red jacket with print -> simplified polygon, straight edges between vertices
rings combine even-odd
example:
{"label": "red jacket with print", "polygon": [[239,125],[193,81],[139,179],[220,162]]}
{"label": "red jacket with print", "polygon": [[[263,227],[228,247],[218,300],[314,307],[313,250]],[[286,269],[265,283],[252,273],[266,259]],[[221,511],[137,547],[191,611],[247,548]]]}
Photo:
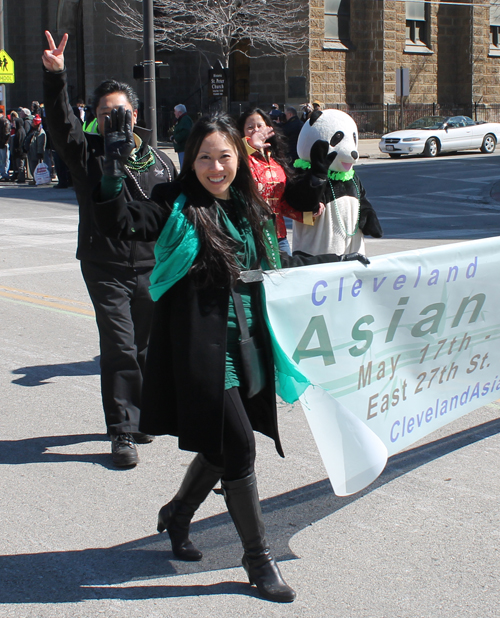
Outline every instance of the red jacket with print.
{"label": "red jacket with print", "polygon": [[286,216],[301,222],[303,221],[303,214],[290,206],[284,198],[284,194],[286,183],[286,177],[285,172],[282,166],[270,156],[252,148],[245,139],[247,148],[249,163],[252,174],[257,184],[259,192],[264,199],[271,207],[276,216],[276,220],[277,236],[279,240],[286,238],[287,234],[285,222],[283,217]]}

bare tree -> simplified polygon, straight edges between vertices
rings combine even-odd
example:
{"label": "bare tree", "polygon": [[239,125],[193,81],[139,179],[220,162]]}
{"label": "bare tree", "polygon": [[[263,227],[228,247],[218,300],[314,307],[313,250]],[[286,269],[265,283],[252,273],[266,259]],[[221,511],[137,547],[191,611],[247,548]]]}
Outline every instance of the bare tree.
{"label": "bare tree", "polygon": [[[230,56],[237,52],[253,57],[264,55],[285,55],[303,51],[307,43],[307,0],[154,0],[155,41],[159,49],[198,51],[205,55],[218,48],[218,55],[224,67],[228,68]],[[142,2],[138,0],[103,0],[114,13],[112,21],[118,29],[119,36],[142,42]]]}

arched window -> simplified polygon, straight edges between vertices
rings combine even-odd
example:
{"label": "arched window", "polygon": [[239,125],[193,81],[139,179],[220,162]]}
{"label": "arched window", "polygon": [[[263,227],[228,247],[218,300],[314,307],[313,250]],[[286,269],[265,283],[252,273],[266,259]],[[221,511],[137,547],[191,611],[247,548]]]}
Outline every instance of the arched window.
{"label": "arched window", "polygon": [[325,40],[332,41],[348,42],[350,37],[350,0],[325,0],[324,11],[325,35]]}
{"label": "arched window", "polygon": [[428,2],[413,0],[408,0],[406,3],[406,44],[411,45],[429,47],[429,17]]}

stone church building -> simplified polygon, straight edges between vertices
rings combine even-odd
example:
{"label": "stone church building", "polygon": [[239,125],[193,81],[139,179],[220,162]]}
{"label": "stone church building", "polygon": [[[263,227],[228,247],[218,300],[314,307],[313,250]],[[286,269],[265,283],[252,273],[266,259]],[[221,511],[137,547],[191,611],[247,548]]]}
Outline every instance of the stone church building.
{"label": "stone church building", "polygon": [[[403,102],[407,109],[428,104],[437,109],[461,109],[468,114],[486,113],[500,103],[500,0],[304,0],[304,26],[308,29],[309,45],[305,52],[285,57],[264,57],[250,60],[240,53],[232,57],[229,70],[229,107],[234,115],[252,103],[267,109],[274,103],[299,106],[307,101],[319,100],[324,107],[338,107],[347,111],[363,110],[366,118],[366,131],[383,132],[388,116],[366,112],[396,107],[396,75],[408,68],[409,94]],[[79,97],[87,102],[96,86],[105,78],[113,77],[131,83],[142,96],[142,82],[133,79],[133,68],[142,58],[141,44],[117,36],[110,9],[100,0],[4,0],[4,47],[15,62],[16,82],[5,86],[8,110],[42,99],[42,75],[41,54],[46,45],[44,31],[49,28],[57,42],[65,31],[70,35],[66,54],[70,95],[74,103]],[[216,103],[208,88],[209,61],[216,65],[217,57],[207,58],[198,52],[157,52],[157,59],[170,64],[170,78],[157,81],[157,104],[160,137],[172,122],[172,107],[183,102],[192,116],[212,109]]]}

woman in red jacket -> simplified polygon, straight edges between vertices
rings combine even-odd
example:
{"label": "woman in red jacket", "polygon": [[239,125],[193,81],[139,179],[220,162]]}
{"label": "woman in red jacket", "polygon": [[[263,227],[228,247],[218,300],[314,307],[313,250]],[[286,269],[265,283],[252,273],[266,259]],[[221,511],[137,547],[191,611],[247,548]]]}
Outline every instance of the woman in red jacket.
{"label": "woman in red jacket", "polygon": [[268,114],[258,108],[253,108],[243,113],[238,120],[238,128],[244,137],[251,170],[261,195],[272,209],[276,217],[276,229],[280,249],[291,255],[284,218],[286,216],[302,222],[302,213],[290,207],[283,196],[287,180],[293,173],[286,160],[281,135],[275,133],[272,122]]}

